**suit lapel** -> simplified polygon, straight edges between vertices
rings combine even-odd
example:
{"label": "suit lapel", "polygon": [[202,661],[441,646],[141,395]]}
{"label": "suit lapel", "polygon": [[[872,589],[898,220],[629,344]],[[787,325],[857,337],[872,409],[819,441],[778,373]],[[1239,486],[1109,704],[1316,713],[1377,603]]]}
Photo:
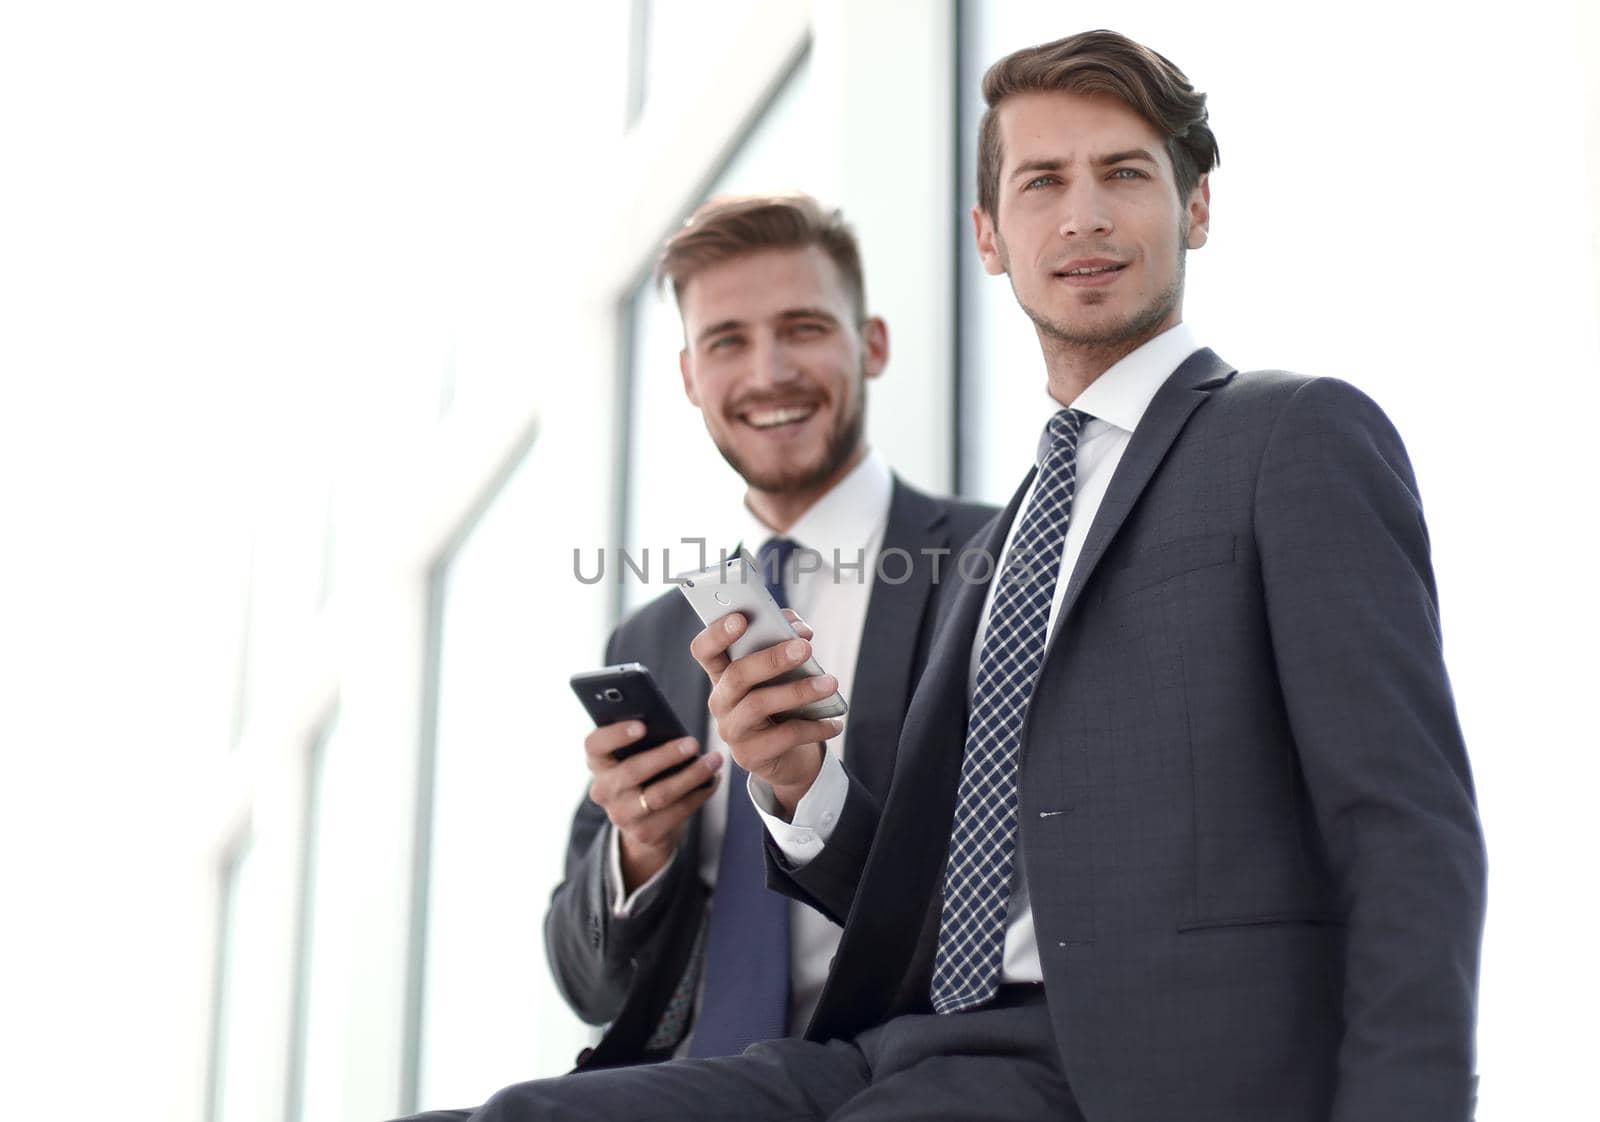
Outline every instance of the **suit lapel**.
{"label": "suit lapel", "polygon": [[930,550],[946,547],[949,538],[944,508],[895,479],[882,545],[883,550],[904,550],[911,558],[910,575],[900,583],[874,579],[860,642],[858,659],[849,697],[852,706],[844,747],[844,759],[851,772],[880,799],[887,794],[895,755],[882,749],[897,739],[910,700],[918,651],[926,648],[927,638],[919,633],[934,586]]}
{"label": "suit lapel", "polygon": [[947,577],[962,581],[957,596],[937,637],[927,666],[912,699],[901,741],[904,750],[901,758],[911,764],[902,771],[889,797],[892,803],[902,786],[916,788],[918,798],[935,794],[925,784],[926,769],[934,763],[929,757],[943,754],[934,743],[953,734],[957,745],[956,768],[959,772],[960,746],[964,741],[970,659],[981,610],[1008,531],[1033,476],[1031,471],[998,519],[993,522],[981,541],[974,543],[974,552],[995,559],[996,565],[983,565],[983,581],[962,579],[960,564],[947,565]]}
{"label": "suit lapel", "polygon": [[1132,435],[1094,519],[1069,581],[1063,604],[1052,633],[1052,645],[1087,582],[1189,418],[1211,389],[1226,383],[1235,372],[1212,351],[1202,347],[1177,368],[1157,392]]}
{"label": "suit lapel", "polygon": [[688,731],[704,746],[709,729],[708,706],[710,683],[700,666],[689,654],[688,646],[703,625],[687,601],[679,595],[671,625],[661,629],[662,641],[661,657],[651,664],[651,669]]}
{"label": "suit lapel", "polygon": [[[580,1053],[577,1071],[640,1063],[648,1042],[689,964],[709,896],[696,873],[703,820],[698,812],[689,819],[687,835],[674,860],[689,866],[660,923],[665,935],[647,950],[622,1008],[595,1046]],[[688,645],[703,626],[685,599],[674,594],[676,600],[666,625],[653,631],[648,666],[685,728],[704,746],[709,727],[709,681],[697,663],[688,654]]]}
{"label": "suit lapel", "polygon": [[[890,1014],[907,979],[902,965],[915,962],[919,937],[945,861],[965,739],[968,671],[973,641],[989,582],[963,581],[955,601],[934,642],[929,661],[912,698],[900,740],[893,780],[824,996],[807,1036],[850,1035]],[[1031,475],[974,549],[997,558]],[[952,557],[944,571],[960,581],[960,569]]]}

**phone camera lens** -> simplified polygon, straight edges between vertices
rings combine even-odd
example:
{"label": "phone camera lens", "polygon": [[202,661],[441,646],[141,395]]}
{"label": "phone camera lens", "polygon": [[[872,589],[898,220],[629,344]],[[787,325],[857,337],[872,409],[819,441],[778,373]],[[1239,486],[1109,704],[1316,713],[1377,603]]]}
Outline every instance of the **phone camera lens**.
{"label": "phone camera lens", "polygon": [[685,578],[683,582],[684,586],[692,589],[695,585],[692,579]]}
{"label": "phone camera lens", "polygon": [[615,703],[620,702],[623,698],[622,692],[618,689],[613,687],[605,690],[603,694],[604,700]]}

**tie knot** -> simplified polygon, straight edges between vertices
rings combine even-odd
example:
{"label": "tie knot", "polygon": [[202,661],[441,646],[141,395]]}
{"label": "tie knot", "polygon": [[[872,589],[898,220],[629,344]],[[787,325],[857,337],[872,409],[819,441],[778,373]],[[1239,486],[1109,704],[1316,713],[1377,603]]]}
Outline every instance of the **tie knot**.
{"label": "tie knot", "polygon": [[774,537],[765,542],[758,551],[757,560],[758,571],[763,582],[781,606],[787,606],[787,599],[782,590],[789,576],[788,567],[799,545],[796,541],[783,537]]}
{"label": "tie knot", "polygon": [[1039,441],[1035,461],[1041,466],[1049,455],[1071,455],[1075,454],[1082,428],[1091,419],[1089,415],[1076,409],[1066,408],[1058,411],[1048,421]]}

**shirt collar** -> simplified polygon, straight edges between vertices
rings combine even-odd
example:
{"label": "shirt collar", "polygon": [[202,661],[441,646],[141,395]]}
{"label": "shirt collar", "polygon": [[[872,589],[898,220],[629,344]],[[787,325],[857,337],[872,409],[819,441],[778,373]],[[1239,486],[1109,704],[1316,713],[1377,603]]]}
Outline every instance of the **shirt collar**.
{"label": "shirt collar", "polygon": [[[1129,432],[1135,429],[1156,393],[1179,365],[1200,347],[1188,324],[1180,322],[1126,355],[1092,382],[1070,405],[1107,424]],[[1049,393],[1048,384],[1044,396],[1048,409],[1046,420],[1065,406]]]}
{"label": "shirt collar", "polygon": [[[886,461],[870,448],[862,461],[821,498],[803,513],[783,536],[820,555],[824,566],[831,568],[836,554],[847,561],[855,559],[885,527],[893,488],[893,477]],[[753,557],[764,542],[778,535],[755,515],[746,504],[741,504],[737,524],[738,540]]]}

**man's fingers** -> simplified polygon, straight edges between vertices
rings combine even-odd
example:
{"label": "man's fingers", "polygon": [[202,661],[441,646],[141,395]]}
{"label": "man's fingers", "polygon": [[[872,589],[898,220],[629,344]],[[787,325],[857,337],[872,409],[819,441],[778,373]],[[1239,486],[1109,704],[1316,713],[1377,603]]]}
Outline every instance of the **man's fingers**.
{"label": "man's fingers", "polygon": [[[656,807],[656,793],[653,787],[643,792],[652,809],[619,828],[624,835],[645,846],[659,846],[670,840],[688,818],[699,809],[715,792],[722,776],[712,774],[705,789],[692,789],[662,809]],[[698,763],[689,770],[697,773],[697,784],[707,782],[707,776]]]}
{"label": "man's fingers", "polygon": [[732,613],[713,622],[695,636],[690,645],[690,653],[702,667],[714,685],[729,664],[727,647],[744,632],[746,621],[740,613]]}
{"label": "man's fingers", "polygon": [[793,630],[803,639],[810,640],[814,638],[814,631],[793,609],[785,608],[782,610],[785,617],[789,622]]}
{"label": "man's fingers", "polygon": [[649,783],[641,790],[653,812],[663,809],[684,799],[702,784],[707,783],[721,768],[723,761],[720,753],[713,752],[700,756],[680,772],[662,779]]}
{"label": "man's fingers", "polygon": [[736,762],[750,773],[772,781],[796,748],[808,744],[822,743],[837,735],[844,725],[836,717],[817,721],[796,719],[780,723],[748,735],[732,751]]}
{"label": "man's fingers", "polygon": [[750,691],[730,710],[718,718],[718,727],[724,738],[730,744],[775,722],[776,715],[796,709],[830,696],[837,690],[837,680],[830,674],[794,682],[757,688]]}
{"label": "man's fingers", "polygon": [[598,762],[610,767],[613,762],[613,753],[618,749],[634,743],[644,735],[645,729],[641,721],[629,720],[597,727],[585,736],[584,745],[592,770]]}
{"label": "man's fingers", "polygon": [[609,810],[612,802],[628,790],[647,785],[654,776],[694,755],[699,748],[694,738],[679,738],[629,757],[608,767],[595,769],[595,778],[591,786],[590,798]]}
{"label": "man's fingers", "polygon": [[717,680],[711,696],[711,710],[720,717],[735,706],[755,687],[801,664],[810,656],[811,648],[809,641],[797,638],[733,661]]}
{"label": "man's fingers", "polygon": [[686,737],[673,740],[657,747],[630,757],[620,763],[612,772],[619,791],[631,787],[642,787],[648,785],[655,776],[693,756],[699,750],[695,739]]}

